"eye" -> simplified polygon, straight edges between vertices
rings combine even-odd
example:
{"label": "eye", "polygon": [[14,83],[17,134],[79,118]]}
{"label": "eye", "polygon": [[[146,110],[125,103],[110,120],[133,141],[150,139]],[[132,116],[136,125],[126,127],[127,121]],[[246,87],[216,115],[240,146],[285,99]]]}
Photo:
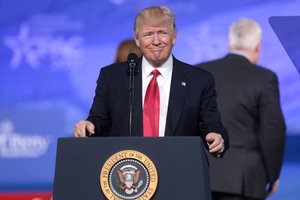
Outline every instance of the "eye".
{"label": "eye", "polygon": [[147,32],[142,35],[144,37],[151,37],[153,34],[151,32]]}
{"label": "eye", "polygon": [[159,35],[163,36],[167,36],[168,34],[169,33],[165,31],[161,31],[160,30]]}

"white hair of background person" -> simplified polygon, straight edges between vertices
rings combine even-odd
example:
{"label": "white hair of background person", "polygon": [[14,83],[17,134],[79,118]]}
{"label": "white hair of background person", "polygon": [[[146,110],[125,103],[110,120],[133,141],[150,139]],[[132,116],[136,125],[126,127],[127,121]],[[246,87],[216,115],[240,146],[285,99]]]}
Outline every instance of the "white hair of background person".
{"label": "white hair of background person", "polygon": [[229,45],[231,49],[238,50],[252,50],[256,48],[258,44],[260,44],[262,36],[262,30],[258,23],[250,19],[246,18],[242,18],[232,24],[230,28],[229,35]]}

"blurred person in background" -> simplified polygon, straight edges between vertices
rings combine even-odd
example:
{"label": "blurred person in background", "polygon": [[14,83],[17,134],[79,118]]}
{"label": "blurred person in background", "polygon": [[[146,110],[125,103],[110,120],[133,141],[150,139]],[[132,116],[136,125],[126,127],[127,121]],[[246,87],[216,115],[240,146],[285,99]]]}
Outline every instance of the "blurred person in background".
{"label": "blurred person in background", "polygon": [[198,65],[199,67],[212,73],[215,77],[217,96],[217,101],[221,115],[222,121],[229,134],[230,142],[230,148],[223,159],[218,160],[214,159],[209,156],[211,174],[212,194],[213,200],[261,200],[266,198],[277,190],[279,183],[279,177],[283,161],[286,128],[284,118],[281,109],[278,82],[276,74],[269,70],[261,67],[256,64],[260,54],[260,50],[262,34],[261,27],[253,20],[246,18],[241,18],[231,25],[229,33],[229,43],[230,53],[223,58]]}
{"label": "blurred person in background", "polygon": [[117,49],[115,60],[116,63],[120,62],[127,61],[128,54],[133,53],[134,53],[139,57],[143,56],[138,46],[137,48],[137,44],[136,46],[135,40],[131,39],[126,39],[128,40],[123,40],[119,45]]}

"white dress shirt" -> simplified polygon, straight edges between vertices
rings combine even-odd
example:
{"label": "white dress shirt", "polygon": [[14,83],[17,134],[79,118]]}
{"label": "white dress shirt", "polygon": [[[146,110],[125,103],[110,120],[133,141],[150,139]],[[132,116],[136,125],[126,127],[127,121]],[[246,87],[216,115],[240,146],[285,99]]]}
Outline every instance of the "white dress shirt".
{"label": "white dress shirt", "polygon": [[159,126],[159,137],[163,137],[165,135],[165,131],[167,116],[168,107],[170,90],[172,74],[173,64],[173,58],[171,54],[168,59],[161,67],[155,68],[143,57],[142,60],[142,94],[143,106],[144,104],[144,100],[146,92],[148,85],[151,80],[153,76],[151,73],[154,69],[156,69],[161,73],[157,78],[157,80],[159,88],[160,96],[160,105]]}

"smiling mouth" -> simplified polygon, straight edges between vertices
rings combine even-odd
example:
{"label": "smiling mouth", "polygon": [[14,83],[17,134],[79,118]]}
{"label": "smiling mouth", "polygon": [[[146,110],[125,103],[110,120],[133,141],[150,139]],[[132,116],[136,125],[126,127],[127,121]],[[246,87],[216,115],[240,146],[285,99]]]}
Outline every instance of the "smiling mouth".
{"label": "smiling mouth", "polygon": [[151,49],[151,51],[161,51],[163,49]]}

